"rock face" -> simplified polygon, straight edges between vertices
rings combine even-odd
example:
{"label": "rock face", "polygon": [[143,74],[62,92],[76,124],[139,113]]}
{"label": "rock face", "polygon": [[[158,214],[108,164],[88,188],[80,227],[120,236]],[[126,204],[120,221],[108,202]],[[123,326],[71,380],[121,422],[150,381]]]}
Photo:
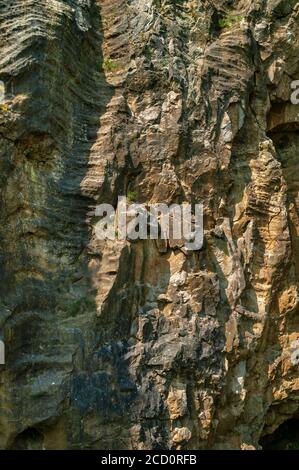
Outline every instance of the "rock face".
{"label": "rock face", "polygon": [[[0,367],[0,448],[17,449],[259,449],[262,441],[286,421],[299,416],[299,321],[298,292],[299,268],[299,134],[299,105],[291,103],[292,82],[299,78],[298,51],[299,4],[294,0],[0,0],[0,78],[5,84],[5,101],[0,108],[0,241],[0,337],[6,346],[6,364]],[[134,192],[139,203],[204,203],[204,246],[200,251],[186,252],[176,245],[152,240],[106,242],[97,240],[95,208],[101,202],[116,205],[118,196]]]}

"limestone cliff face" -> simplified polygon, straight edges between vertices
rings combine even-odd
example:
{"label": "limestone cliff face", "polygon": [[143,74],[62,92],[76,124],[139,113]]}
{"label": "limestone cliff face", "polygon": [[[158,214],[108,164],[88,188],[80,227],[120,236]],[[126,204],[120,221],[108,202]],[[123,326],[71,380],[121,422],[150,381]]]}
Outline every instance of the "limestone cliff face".
{"label": "limestone cliff face", "polygon": [[[294,0],[0,0],[0,78],[5,84],[6,101],[0,108],[0,268],[0,337],[6,344],[6,366],[0,366],[0,448],[35,449],[259,449],[262,436],[273,433],[278,426],[299,413],[299,318],[298,295],[299,265],[299,134],[299,105],[291,104],[291,82],[299,78],[298,51],[299,4]],[[203,202],[205,243],[201,251],[186,252],[176,245],[148,240],[133,242],[99,242],[95,235],[95,206],[102,202],[116,204],[118,196],[134,192],[139,203]]]}

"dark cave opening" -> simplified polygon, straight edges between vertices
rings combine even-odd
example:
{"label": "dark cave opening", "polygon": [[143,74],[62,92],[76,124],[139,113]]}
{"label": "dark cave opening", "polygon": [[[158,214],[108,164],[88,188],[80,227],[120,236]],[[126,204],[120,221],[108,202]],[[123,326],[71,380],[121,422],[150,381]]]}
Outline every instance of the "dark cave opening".
{"label": "dark cave opening", "polygon": [[29,427],[19,434],[16,437],[11,447],[11,450],[37,450],[42,449],[43,437],[42,433],[35,428],[33,427]]}
{"label": "dark cave opening", "polygon": [[274,433],[267,435],[263,436],[259,442],[263,450],[299,450],[299,419],[292,418],[286,421],[279,426]]}

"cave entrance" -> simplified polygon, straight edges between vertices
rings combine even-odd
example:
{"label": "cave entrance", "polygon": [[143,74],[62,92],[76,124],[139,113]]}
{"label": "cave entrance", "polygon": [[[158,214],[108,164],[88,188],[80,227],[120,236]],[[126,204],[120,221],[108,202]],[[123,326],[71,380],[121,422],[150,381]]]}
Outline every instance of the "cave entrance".
{"label": "cave entrance", "polygon": [[42,449],[43,437],[42,433],[40,432],[35,428],[33,428],[29,427],[22,432],[18,435],[16,437],[13,443],[10,448],[12,450],[40,450]]}
{"label": "cave entrance", "polygon": [[286,421],[279,426],[273,434],[266,435],[262,437],[259,443],[263,450],[299,450],[299,419],[292,418]]}

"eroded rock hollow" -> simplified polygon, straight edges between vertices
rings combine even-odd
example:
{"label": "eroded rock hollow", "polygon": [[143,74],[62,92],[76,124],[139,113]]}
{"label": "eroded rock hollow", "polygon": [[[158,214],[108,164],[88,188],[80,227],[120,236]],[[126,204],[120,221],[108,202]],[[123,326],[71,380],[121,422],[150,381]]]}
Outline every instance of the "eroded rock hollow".
{"label": "eroded rock hollow", "polygon": [[[0,106],[0,336],[5,345],[5,365],[0,365],[0,449],[257,449],[285,422],[299,418],[299,320],[298,293],[299,265],[299,156],[299,105],[291,99],[294,81],[299,80],[298,47],[299,3],[295,0],[0,0],[0,74],[5,96]],[[117,204],[118,196],[128,194],[140,203],[202,203],[204,207],[204,244],[201,250],[185,251],[177,242],[152,240],[100,241],[95,235],[97,220],[95,209],[99,203]]]}

